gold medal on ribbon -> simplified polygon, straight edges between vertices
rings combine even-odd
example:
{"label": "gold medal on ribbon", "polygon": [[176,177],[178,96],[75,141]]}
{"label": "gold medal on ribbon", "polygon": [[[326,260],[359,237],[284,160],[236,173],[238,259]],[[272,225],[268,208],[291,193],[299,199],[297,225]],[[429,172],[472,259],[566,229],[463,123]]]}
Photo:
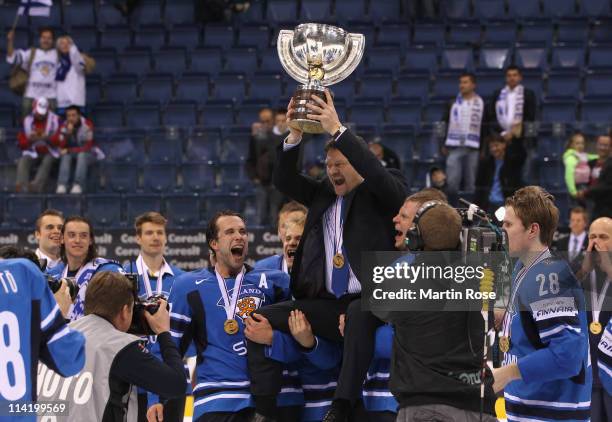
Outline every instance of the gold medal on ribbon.
{"label": "gold medal on ribbon", "polygon": [[234,319],[226,319],[224,323],[224,330],[227,334],[232,335],[236,334],[237,333],[239,329],[237,321]]}
{"label": "gold medal on ribbon", "polygon": [[340,253],[336,253],[333,258],[333,264],[335,268],[339,269],[343,267],[345,263],[345,260],[342,254]]}
{"label": "gold medal on ribbon", "polygon": [[600,322],[596,321],[592,321],[589,326],[590,332],[595,335],[599,335],[602,331],[602,326]]}
{"label": "gold medal on ribbon", "polygon": [[501,336],[499,339],[499,349],[504,353],[508,353],[508,352],[510,349],[510,341],[509,337],[505,336]]}

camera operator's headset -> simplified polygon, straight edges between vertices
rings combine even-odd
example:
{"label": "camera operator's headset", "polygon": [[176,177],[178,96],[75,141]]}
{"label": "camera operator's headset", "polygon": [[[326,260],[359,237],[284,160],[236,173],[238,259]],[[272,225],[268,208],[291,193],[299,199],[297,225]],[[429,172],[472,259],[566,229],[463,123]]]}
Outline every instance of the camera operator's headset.
{"label": "camera operator's headset", "polygon": [[419,222],[425,213],[431,209],[437,206],[449,205],[439,200],[432,200],[424,203],[418,210],[413,220],[413,226],[407,231],[406,235],[405,244],[408,249],[412,251],[423,251],[425,244],[419,226]]}

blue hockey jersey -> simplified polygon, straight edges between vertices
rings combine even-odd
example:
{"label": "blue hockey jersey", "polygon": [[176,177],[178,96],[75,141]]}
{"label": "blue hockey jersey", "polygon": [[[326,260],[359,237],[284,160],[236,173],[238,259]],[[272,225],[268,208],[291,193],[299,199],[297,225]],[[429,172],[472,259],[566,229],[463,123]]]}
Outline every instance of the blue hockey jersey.
{"label": "blue hockey jersey", "polygon": [[363,400],[364,408],[369,412],[390,412],[397,413],[398,404],[389,389],[389,382],[391,362],[390,363],[393,340],[393,328],[389,325],[383,325],[377,329],[376,338],[375,354],[367,374],[363,389]]}
{"label": "blue hockey jersey", "polygon": [[[103,258],[95,258],[95,259],[83,265],[78,271],[75,276],[76,283],[79,287],[79,291],[78,295],[70,309],[68,314],[68,318],[73,321],[84,315],[84,304],[86,289],[89,282],[96,273],[106,271],[125,273],[120,264],[114,261]],[[68,273],[68,269],[65,263],[60,263],[48,272],[49,275],[57,279],[66,277]]]}
{"label": "blue hockey jersey", "polygon": [[[519,286],[510,313],[510,349],[504,359],[504,364],[517,363],[522,379],[511,382],[505,388],[506,413],[509,421],[547,421],[560,420],[589,421],[592,377],[589,361],[587,322],[583,292],[567,263],[557,258],[544,255],[542,260],[534,264],[527,272]],[[523,265],[519,262],[516,267],[513,282]]]}
{"label": "blue hockey jersey", "polygon": [[[175,278],[184,273],[183,271],[177,267],[167,263],[166,266],[162,267],[163,274],[162,275],[162,282],[161,289],[158,288],[158,279],[154,278],[150,278],[149,283],[152,294],[157,294],[158,292],[167,298],[169,295]],[[138,295],[141,299],[145,299],[149,296],[147,287],[142,273],[135,262],[129,262],[123,266],[123,270],[127,273],[138,273],[138,282],[139,290]]]}
{"label": "blue hockey jersey", "polygon": [[603,386],[608,394],[612,395],[612,320],[611,318],[606,327],[598,347],[598,366],[600,379]]}
{"label": "blue hockey jersey", "polygon": [[[38,365],[39,359],[52,370],[66,377],[74,375],[83,368],[85,361],[85,339],[79,332],[71,329],[67,326],[53,295],[42,272],[30,261],[23,259],[0,260],[0,334],[1,353],[2,366],[0,373],[0,401],[5,402],[28,401],[36,400]],[[36,417],[20,416],[4,416],[0,418],[4,421],[33,421]]]}
{"label": "blue hockey jersey", "polygon": [[283,265],[283,255],[274,255],[264,258],[256,262],[253,269],[273,269],[282,271],[284,270]]}
{"label": "blue hockey jersey", "polygon": [[[284,299],[288,296],[289,276],[281,271],[267,270],[253,270],[246,273],[240,290],[234,318],[238,321],[239,332],[233,335],[227,334],[223,328],[226,317],[223,300],[216,276],[213,272],[206,269],[183,274],[176,278],[169,299],[171,310],[171,334],[183,354],[192,340],[196,346],[198,361],[196,369],[196,385],[194,389],[194,420],[208,412],[235,412],[253,405],[249,389],[249,382],[246,357],[247,351],[244,335],[244,321],[250,313],[262,307]],[[235,279],[225,279],[229,296],[233,293]]]}

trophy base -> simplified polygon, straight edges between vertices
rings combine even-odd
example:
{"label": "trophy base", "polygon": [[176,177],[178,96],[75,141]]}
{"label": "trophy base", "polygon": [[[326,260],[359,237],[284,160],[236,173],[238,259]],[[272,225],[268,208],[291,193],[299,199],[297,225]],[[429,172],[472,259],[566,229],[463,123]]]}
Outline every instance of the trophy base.
{"label": "trophy base", "polygon": [[307,118],[307,114],[314,114],[306,106],[307,103],[314,104],[318,104],[310,98],[313,94],[326,101],[325,88],[319,85],[309,84],[307,85],[300,85],[296,90],[293,97],[294,109],[295,111],[290,115],[291,120],[288,125],[293,128],[298,129],[305,133],[316,134],[320,134],[325,132],[320,123],[320,122]]}

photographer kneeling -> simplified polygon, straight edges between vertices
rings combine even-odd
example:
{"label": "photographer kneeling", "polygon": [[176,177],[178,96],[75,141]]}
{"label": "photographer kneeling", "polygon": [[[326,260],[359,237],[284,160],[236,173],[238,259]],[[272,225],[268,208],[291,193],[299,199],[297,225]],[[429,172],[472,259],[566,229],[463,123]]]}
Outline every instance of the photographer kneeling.
{"label": "photographer kneeling", "polygon": [[[389,318],[394,328],[394,334],[389,388],[399,404],[397,422],[420,421],[434,421],[475,422],[480,419],[481,403],[480,395],[481,379],[480,375],[483,352],[484,319],[479,311],[450,311],[438,309],[433,305],[424,310],[417,309],[391,313]],[[440,201],[431,201],[423,204],[415,215],[412,227],[407,234],[407,246],[412,251],[417,251],[412,266],[434,267],[452,265],[448,251],[458,251],[461,228],[461,217],[455,209]],[[497,421],[493,416],[494,398],[491,373],[487,370],[484,381],[486,389],[482,410],[482,421],[489,422]],[[450,287],[452,280],[441,278],[419,278],[413,286],[421,286],[435,290],[445,290]]]}
{"label": "photographer kneeling", "polygon": [[150,327],[156,334],[163,358],[163,362],[148,352],[139,337],[126,333],[132,322],[135,293],[132,283],[123,274],[104,271],[95,275],[89,283],[85,297],[85,316],[69,326],[81,332],[86,338],[86,363],[82,371],[70,378],[50,379],[45,368],[38,369],[43,381],[39,399],[46,401],[67,400],[69,404],[69,421],[138,421],[137,386],[166,398],[172,398],[184,395],[186,378],[181,357],[169,334],[170,320],[166,301],[162,300],[157,312],[152,315],[145,310],[144,315]]}

